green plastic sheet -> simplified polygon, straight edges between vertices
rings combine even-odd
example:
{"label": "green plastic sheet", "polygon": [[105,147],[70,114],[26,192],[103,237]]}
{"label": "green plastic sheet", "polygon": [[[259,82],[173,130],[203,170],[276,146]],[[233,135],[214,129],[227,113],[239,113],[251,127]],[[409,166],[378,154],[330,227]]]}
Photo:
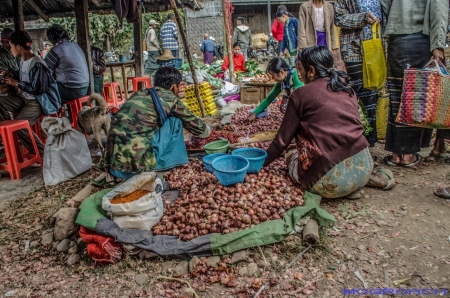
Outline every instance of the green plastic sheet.
{"label": "green plastic sheet", "polygon": [[263,222],[254,227],[228,234],[223,234],[213,233],[211,239],[211,244],[213,255],[223,255],[251,247],[262,246],[283,241],[294,229],[296,224],[302,217],[307,216],[317,221],[322,226],[330,226],[335,224],[335,217],[320,207],[321,197],[305,191],[304,197],[305,205],[294,208],[288,211],[282,219]]}

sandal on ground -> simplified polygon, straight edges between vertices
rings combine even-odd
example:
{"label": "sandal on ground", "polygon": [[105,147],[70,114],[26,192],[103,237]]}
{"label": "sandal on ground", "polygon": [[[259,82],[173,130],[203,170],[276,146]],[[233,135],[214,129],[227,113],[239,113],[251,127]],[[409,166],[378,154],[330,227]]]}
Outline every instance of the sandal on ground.
{"label": "sandal on ground", "polygon": [[438,160],[441,158],[441,154],[435,154],[432,152],[430,152],[429,156],[425,157],[424,161],[426,162],[430,162],[434,163],[439,161]]}
{"label": "sandal on ground", "polygon": [[413,154],[416,156],[416,161],[413,162],[408,164],[401,164],[401,166],[409,168],[414,166],[418,164],[422,161],[422,156],[417,153]]}
{"label": "sandal on ground", "polygon": [[[446,199],[450,199],[450,193],[445,189],[447,188],[439,188],[434,190],[434,194],[438,197]],[[442,190],[442,194],[438,194],[439,189],[441,192]]]}
{"label": "sandal on ground", "polygon": [[387,165],[392,166],[399,166],[400,164],[401,163],[396,163],[392,162],[390,158],[394,155],[390,154],[386,156],[385,157],[385,161]]}
{"label": "sandal on ground", "polygon": [[384,174],[388,177],[388,181],[386,186],[383,188],[381,189],[385,190],[389,190],[392,189],[395,185],[395,180],[394,180],[392,171],[388,169],[378,169],[377,172],[380,172]]}
{"label": "sandal on ground", "polygon": [[361,192],[360,190],[357,191],[352,193],[346,196],[347,199],[360,199],[362,197]]}
{"label": "sandal on ground", "polygon": [[380,188],[383,190],[388,190],[392,189],[395,185],[395,179],[393,178],[393,174],[391,170],[381,168],[376,171],[376,173],[383,173],[388,178],[386,186],[382,187],[378,184],[373,182],[372,183],[370,179],[367,184],[367,185],[373,187]]}

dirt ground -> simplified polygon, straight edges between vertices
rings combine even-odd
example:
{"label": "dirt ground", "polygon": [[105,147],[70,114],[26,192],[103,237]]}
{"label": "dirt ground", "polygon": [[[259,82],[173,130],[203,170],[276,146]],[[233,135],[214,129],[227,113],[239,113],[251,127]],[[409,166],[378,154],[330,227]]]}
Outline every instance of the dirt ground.
{"label": "dirt ground", "polygon": [[[174,280],[166,279],[173,275],[173,268],[184,260],[168,260],[157,258],[143,260],[135,256],[127,256],[114,265],[99,267],[87,256],[85,244],[79,243],[82,259],[80,263],[72,266],[66,265],[67,254],[55,251],[55,243],[48,245],[40,245],[42,232],[50,227],[49,219],[58,208],[100,172],[95,169],[75,179],[54,187],[36,189],[9,202],[0,213],[0,295],[8,297],[101,297],[105,296],[122,297],[189,297],[195,295],[202,297],[253,297],[261,285],[268,283],[266,289],[258,297],[343,297],[343,288],[385,288],[450,289],[450,218],[450,203],[433,195],[433,189],[450,184],[448,172],[449,165],[442,160],[437,164],[422,164],[412,169],[392,167],[397,183],[396,187],[389,192],[365,187],[363,198],[358,200],[331,200],[322,202],[322,207],[335,216],[337,220],[335,228],[321,230],[321,245],[310,249],[285,272],[284,268],[305,248],[298,237],[293,236],[281,243],[265,247],[248,249],[244,262],[231,264],[231,256],[223,256],[221,266],[204,274],[185,274]],[[372,153],[384,157],[383,144],[378,144]],[[220,270],[220,278],[212,283],[210,278]],[[26,241],[36,242],[25,252]],[[361,294],[360,297],[388,297],[376,295]],[[188,282],[195,291],[194,295],[184,282]],[[355,274],[356,269],[364,281],[365,285]],[[441,292],[428,297],[443,296]],[[250,267],[256,270],[250,275]],[[422,153],[425,157],[429,150]]]}

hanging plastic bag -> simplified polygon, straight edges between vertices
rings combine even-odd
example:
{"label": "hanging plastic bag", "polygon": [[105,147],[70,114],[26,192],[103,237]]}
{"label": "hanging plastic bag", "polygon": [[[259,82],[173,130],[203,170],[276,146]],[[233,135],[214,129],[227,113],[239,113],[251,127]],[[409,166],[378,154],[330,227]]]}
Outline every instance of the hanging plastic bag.
{"label": "hanging plastic bag", "polygon": [[372,39],[363,41],[362,43],[363,51],[363,84],[364,88],[371,90],[377,90],[383,87],[385,83],[387,75],[387,69],[383,46],[381,33],[380,24],[373,24],[371,28],[372,30]]}

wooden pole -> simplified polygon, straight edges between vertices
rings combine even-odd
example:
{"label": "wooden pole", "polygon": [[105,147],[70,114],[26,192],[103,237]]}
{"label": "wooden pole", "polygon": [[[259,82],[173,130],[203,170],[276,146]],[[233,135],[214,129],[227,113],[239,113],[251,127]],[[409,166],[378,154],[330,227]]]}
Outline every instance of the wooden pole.
{"label": "wooden pole", "polygon": [[37,14],[38,12],[38,14],[45,22],[49,22],[50,21],[49,18],[41,9],[34,1],[35,0],[26,0],[28,4],[29,5],[34,9]]}
{"label": "wooden pole", "polygon": [[78,44],[84,52],[86,59],[90,75],[90,90],[89,94],[94,92],[94,86],[93,65],[91,57],[90,45],[89,38],[89,31],[88,8],[88,0],[75,0],[75,12],[77,28],[77,36]]}
{"label": "wooden pole", "polygon": [[187,57],[191,72],[194,83],[194,91],[203,117],[206,115],[205,112],[204,106],[202,100],[200,96],[199,86],[196,74],[196,71],[193,64],[193,61],[191,53],[189,50],[187,39],[184,31],[182,22],[180,17],[174,0],[170,0],[170,3],[175,15],[175,17],[181,37],[183,42],[185,53]]}
{"label": "wooden pole", "polygon": [[[133,25],[134,29],[134,38],[135,60],[135,73],[136,77],[142,77],[143,75],[143,62],[142,29],[142,7],[140,2],[138,2],[138,6],[139,12],[138,21]],[[128,92],[128,90],[125,91]]]}
{"label": "wooden pole", "polygon": [[13,0],[12,3],[13,14],[14,20],[14,29],[17,30],[24,30],[24,21],[23,8],[23,4],[22,0]]}
{"label": "wooden pole", "polygon": [[228,0],[223,0],[223,6],[224,22],[224,26],[226,34],[228,47],[227,48],[229,64],[229,68],[230,80],[232,84],[235,84],[234,71],[234,66],[232,50],[233,48],[233,43],[231,37],[231,29],[227,20],[229,19],[228,11],[226,8],[226,1]]}
{"label": "wooden pole", "polygon": [[268,0],[267,4],[268,18],[268,34],[270,37],[271,29],[271,25],[272,27],[271,20],[271,4],[270,0]]}

